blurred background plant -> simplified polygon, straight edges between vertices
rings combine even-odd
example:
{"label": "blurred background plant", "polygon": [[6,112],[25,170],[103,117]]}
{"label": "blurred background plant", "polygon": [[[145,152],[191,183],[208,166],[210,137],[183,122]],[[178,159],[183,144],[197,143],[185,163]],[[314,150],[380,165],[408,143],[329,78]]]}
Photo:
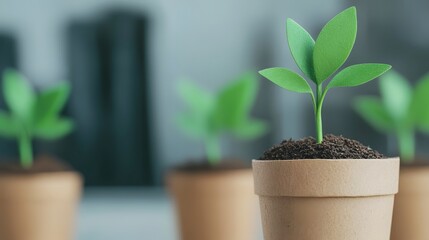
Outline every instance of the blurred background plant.
{"label": "blurred background plant", "polygon": [[414,161],[416,149],[415,142],[415,134],[417,130],[427,134],[429,130],[429,75],[425,75],[417,84],[414,89],[410,85],[409,81],[397,72],[391,71],[381,77],[380,84],[380,88],[381,98],[373,97],[359,97],[355,102],[355,108],[358,113],[362,117],[372,126],[379,131],[388,134],[392,134],[395,136],[401,159],[404,163],[410,163]]}
{"label": "blurred background plant", "polygon": [[54,140],[62,137],[70,133],[73,129],[73,124],[72,120],[68,118],[60,117],[60,112],[63,108],[68,98],[70,90],[70,86],[66,81],[58,84],[54,87],[40,91],[40,93],[36,93],[26,78],[18,72],[10,69],[4,72],[3,79],[3,94],[10,113],[8,113],[3,110],[0,111],[0,136],[17,140],[19,147],[21,166],[25,168],[31,167],[33,163],[33,153],[32,142],[33,138],[38,138],[46,140]]}
{"label": "blurred background plant", "polygon": [[255,74],[247,73],[232,81],[215,94],[203,90],[190,81],[181,82],[179,89],[180,96],[187,105],[188,109],[179,116],[177,122],[182,131],[189,136],[201,141],[205,144],[206,158],[212,166],[218,164],[222,158],[220,144],[222,134],[229,133],[237,137],[242,140],[251,140],[261,136],[267,131],[267,125],[264,121],[250,118],[250,113],[256,98],[258,91],[258,83]]}

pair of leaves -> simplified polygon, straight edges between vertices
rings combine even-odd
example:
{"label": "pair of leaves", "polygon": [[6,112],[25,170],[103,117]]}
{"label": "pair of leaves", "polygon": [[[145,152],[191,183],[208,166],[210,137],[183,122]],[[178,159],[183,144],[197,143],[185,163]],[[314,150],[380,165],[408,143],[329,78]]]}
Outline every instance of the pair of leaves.
{"label": "pair of leaves", "polygon": [[179,87],[180,94],[182,98],[187,104],[189,108],[187,112],[180,115],[178,121],[179,127],[189,135],[198,138],[210,138],[214,136],[218,136],[223,132],[230,132],[243,139],[250,139],[255,138],[263,134],[266,130],[266,126],[264,122],[249,118],[250,111],[256,97],[258,87],[256,77],[252,74],[245,74],[237,80],[226,86],[214,96],[206,92],[196,86],[190,82],[183,82]]}
{"label": "pair of leaves", "polygon": [[[325,80],[339,69],[344,63],[348,57],[353,47],[355,41],[357,28],[356,10],[355,7],[350,7],[336,16],[326,24],[315,42],[307,31],[297,23],[289,18],[287,22],[287,31],[289,47],[295,61],[304,74],[312,80],[317,85],[321,85]],[[374,79],[389,70],[392,66],[385,64],[368,63],[366,64],[359,64],[347,67],[334,76],[326,88],[325,92],[332,88],[339,87],[347,87],[358,86]],[[259,73],[277,85],[287,90],[302,93],[308,93],[312,94],[312,89],[306,80],[298,74],[286,68],[270,68],[260,71]]]}
{"label": "pair of leaves", "polygon": [[[386,64],[376,64],[369,63],[365,64],[359,64],[350,66],[346,68],[337,74],[329,83],[326,88],[326,90],[337,87],[351,87],[361,85],[374,79],[379,76],[383,74],[391,68],[391,66]],[[302,93],[312,93],[312,89],[306,80],[298,74],[288,69],[284,68],[270,68],[260,71],[259,73],[277,85],[287,90]]]}
{"label": "pair of leaves", "polygon": [[355,109],[367,122],[380,131],[385,132],[393,132],[395,133],[402,132],[408,129],[413,129],[417,128],[424,131],[429,131],[429,74],[421,79],[413,90],[406,79],[397,72],[392,71],[381,78],[380,85],[381,99],[373,97],[362,97],[357,99],[355,103]]}
{"label": "pair of leaves", "polygon": [[357,31],[357,24],[356,7],[351,7],[340,13],[328,22],[321,31],[316,41],[314,41],[310,34],[302,27],[290,18],[287,22],[287,35],[290,49],[293,57],[298,66],[305,74],[308,77],[317,84],[320,84],[340,68],[347,59],[354,45]]}
{"label": "pair of leaves", "polygon": [[3,76],[3,93],[7,106],[12,113],[0,112],[0,135],[11,138],[16,138],[24,134],[45,139],[55,139],[63,136],[69,133],[73,128],[73,123],[70,119],[64,118],[60,118],[59,114],[65,104],[70,92],[70,87],[68,83],[64,82],[52,88],[42,91],[38,96],[25,77],[14,70],[6,70]]}
{"label": "pair of leaves", "polygon": [[300,75],[286,68],[269,68],[258,72],[263,76],[277,85],[287,90],[302,93],[309,93],[312,98],[316,120],[317,132],[317,142],[323,141],[323,134],[321,122],[321,112],[324,99],[329,89],[340,87],[351,87],[360,85],[372,80],[389,70],[392,66],[384,64],[359,64],[348,67],[336,74],[324,89],[323,82],[335,73],[342,66],[349,56],[355,42],[357,30],[357,16],[355,7],[351,7],[338,14],[323,27],[316,41],[315,42],[311,36],[306,30],[293,20],[288,19],[287,24],[287,35],[290,50],[295,61],[304,74],[314,82],[317,86],[315,94],[307,81]]}

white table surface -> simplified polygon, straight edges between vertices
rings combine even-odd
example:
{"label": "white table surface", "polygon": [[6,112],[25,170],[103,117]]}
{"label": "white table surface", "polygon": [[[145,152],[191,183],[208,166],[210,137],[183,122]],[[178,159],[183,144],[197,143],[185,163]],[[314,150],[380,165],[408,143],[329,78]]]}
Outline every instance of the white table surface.
{"label": "white table surface", "polygon": [[172,207],[166,193],[161,189],[129,188],[87,188],[85,192],[80,208],[78,219],[77,236],[77,240],[140,240],[144,239],[151,240],[176,240],[176,231],[174,215]]}
{"label": "white table surface", "polygon": [[[160,188],[122,188],[90,188],[86,189],[79,211],[76,240],[178,240],[174,212],[170,201],[165,191]],[[258,233],[258,239],[262,239],[261,234]]]}

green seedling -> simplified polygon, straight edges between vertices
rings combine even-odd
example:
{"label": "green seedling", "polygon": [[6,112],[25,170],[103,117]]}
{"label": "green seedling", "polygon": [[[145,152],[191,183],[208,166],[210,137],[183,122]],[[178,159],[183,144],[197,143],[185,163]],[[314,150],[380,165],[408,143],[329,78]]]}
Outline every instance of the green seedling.
{"label": "green seedling", "polygon": [[225,133],[229,133],[243,140],[250,140],[258,137],[265,133],[267,129],[265,122],[255,119],[249,117],[250,111],[255,100],[258,88],[257,80],[255,76],[251,74],[246,74],[229,84],[215,94],[203,90],[189,81],[182,82],[179,86],[179,92],[183,100],[187,105],[187,111],[181,114],[178,119],[178,126],[188,135],[196,139],[203,141],[205,145],[206,157],[211,165],[216,165],[221,160],[220,137]]}
{"label": "green seedling", "polygon": [[33,163],[33,155],[32,142],[33,138],[38,138],[48,140],[53,140],[61,137],[72,131],[73,127],[73,122],[67,118],[63,118],[59,116],[61,110],[64,106],[68,98],[70,90],[70,86],[67,82],[63,82],[52,88],[42,91],[38,95],[34,90],[24,76],[14,70],[5,70],[3,77],[3,93],[7,107],[9,108],[10,112],[0,111],[0,135],[6,138],[17,139],[19,147],[21,166],[25,168],[30,168]]}
{"label": "green seedling", "polygon": [[381,132],[394,134],[396,138],[399,150],[401,161],[408,163],[413,161],[415,156],[415,135],[416,131],[429,132],[429,74],[423,77],[413,90],[407,80],[397,72],[392,71],[381,77],[380,84],[381,99],[374,97],[361,97],[356,100],[354,105],[356,110],[368,123]]}
{"label": "green seedling", "polygon": [[[349,87],[361,85],[374,79],[389,70],[392,66],[384,64],[370,63],[353,65],[346,68],[331,78],[334,73],[342,66],[347,59],[354,45],[357,31],[357,22],[356,7],[351,7],[340,13],[328,22],[323,28],[315,42],[307,31],[297,23],[291,19],[287,19],[287,37],[291,53],[296,63],[306,77],[310,79],[315,85],[315,94],[308,82],[300,75],[288,69],[279,67],[266,69],[258,72],[263,76],[284,89],[300,93],[306,93],[310,94],[313,102],[317,136],[317,143],[323,142],[322,117],[322,106],[328,90],[338,87]],[[324,87],[324,83],[329,77],[332,80]]]}

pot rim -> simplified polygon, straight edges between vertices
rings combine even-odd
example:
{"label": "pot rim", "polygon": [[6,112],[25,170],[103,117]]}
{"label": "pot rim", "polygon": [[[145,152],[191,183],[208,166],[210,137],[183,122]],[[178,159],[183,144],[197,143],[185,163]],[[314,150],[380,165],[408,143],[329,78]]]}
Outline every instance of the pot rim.
{"label": "pot rim", "polygon": [[35,172],[21,173],[23,172],[17,173],[12,172],[2,173],[0,175],[0,179],[5,178],[42,178],[56,176],[64,175],[65,176],[69,175],[72,176],[77,176],[83,178],[83,174],[75,170],[68,170],[64,171],[55,171],[39,172]]}
{"label": "pot rim", "polygon": [[390,161],[399,159],[399,157],[387,157],[389,158],[371,159],[319,159],[295,159],[277,160],[264,160],[254,159],[253,158],[252,163],[255,161],[260,162],[267,162],[286,161],[290,162],[299,161],[339,161],[380,161],[385,160]]}
{"label": "pot rim", "polygon": [[399,157],[394,158],[376,159],[306,159],[284,160],[252,160],[255,185],[255,193],[260,196],[285,197],[365,197],[387,195],[392,195],[398,193],[399,169]]}
{"label": "pot rim", "polygon": [[253,182],[252,169],[250,168],[241,170],[220,172],[200,173],[169,172],[165,177],[167,188],[172,195],[177,195],[186,194],[190,192],[198,193],[200,195],[211,195],[220,193],[225,194],[234,194],[243,190],[244,189],[249,189],[245,191],[254,192]]}

